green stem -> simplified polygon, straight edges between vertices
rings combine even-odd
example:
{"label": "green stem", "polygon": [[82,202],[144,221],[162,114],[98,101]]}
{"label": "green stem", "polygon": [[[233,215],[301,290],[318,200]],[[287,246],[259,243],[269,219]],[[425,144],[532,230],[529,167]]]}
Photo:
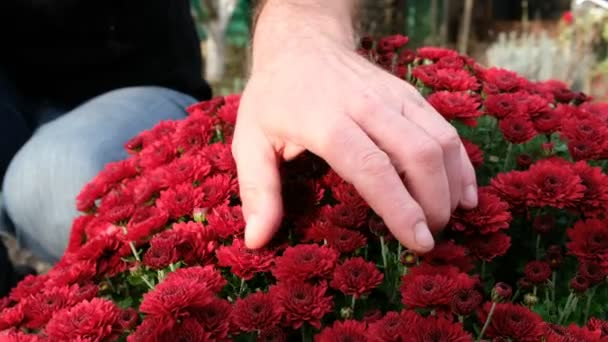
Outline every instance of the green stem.
{"label": "green stem", "polygon": [[485,261],[482,261],[481,268],[480,276],[482,281],[485,279],[486,263]]}
{"label": "green stem", "polygon": [[239,292],[238,296],[241,297],[242,294],[244,289],[245,283],[245,279],[243,278],[241,278]]}
{"label": "green stem", "polygon": [[176,268],[175,264],[171,263],[169,266],[169,268],[171,272],[175,272],[176,270]]}
{"label": "green stem", "polygon": [[483,327],[481,331],[477,340],[477,342],[479,342],[482,340],[483,336],[489,325],[492,319],[497,303],[495,302],[493,302],[491,307],[490,312],[489,312]]}
{"label": "green stem", "polygon": [[356,297],[353,295],[351,299],[351,308],[353,311],[353,315],[354,313],[356,302]]}
{"label": "green stem", "polygon": [[154,289],[154,285],[150,282],[146,275],[141,275],[141,278],[144,283],[151,289]]}
{"label": "green stem", "polygon": [[596,287],[594,287],[588,291],[587,294],[587,299],[584,313],[583,324],[586,324],[588,319],[591,306],[591,303],[596,291]]}
{"label": "green stem", "polygon": [[381,235],[380,237],[381,249],[381,253],[382,257],[383,265],[384,272],[387,272],[387,253],[384,239]]}
{"label": "green stem", "polygon": [[135,259],[139,262],[141,262],[141,260],[133,242],[131,241],[130,240],[129,245],[131,250],[133,255],[134,255]]}
{"label": "green stem", "polygon": [[514,303],[516,299],[519,295],[520,293],[520,289],[518,288],[513,295],[511,299],[512,302]]}
{"label": "green stem", "polygon": [[541,235],[539,234],[537,234],[536,241],[536,245],[535,249],[536,253],[536,260],[539,260],[540,258],[540,253]]}
{"label": "green stem", "polygon": [[503,166],[503,171],[507,171],[507,167],[509,166],[510,159],[512,152],[513,148],[513,144],[511,143],[508,144],[508,145],[504,163]]}
{"label": "green stem", "polygon": [[556,283],[557,277],[557,273],[554,271],[552,275],[552,302],[556,307],[556,287],[557,289]]}
{"label": "green stem", "polygon": [[309,341],[311,340],[309,332],[308,325],[307,324],[303,324],[300,329],[301,333],[302,341],[305,342]]}
{"label": "green stem", "polygon": [[574,298],[574,294],[572,291],[567,299],[563,309],[560,314],[558,320],[557,324],[561,324],[566,317],[566,314],[569,309]]}

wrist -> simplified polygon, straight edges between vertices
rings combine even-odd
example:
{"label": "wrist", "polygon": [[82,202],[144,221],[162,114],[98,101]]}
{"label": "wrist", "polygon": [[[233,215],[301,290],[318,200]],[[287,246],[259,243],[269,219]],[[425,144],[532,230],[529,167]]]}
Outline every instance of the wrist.
{"label": "wrist", "polygon": [[253,42],[253,60],[252,71],[258,69],[285,54],[318,53],[325,49],[336,49],[355,50],[355,31],[353,27],[353,19],[355,8],[355,0],[267,0],[258,17],[254,32]]}

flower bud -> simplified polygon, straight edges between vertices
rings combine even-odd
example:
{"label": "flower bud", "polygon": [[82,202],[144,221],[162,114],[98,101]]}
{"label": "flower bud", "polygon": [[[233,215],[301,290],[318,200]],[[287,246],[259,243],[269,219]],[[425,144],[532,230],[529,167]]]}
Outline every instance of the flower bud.
{"label": "flower bud", "polygon": [[572,290],[577,293],[581,294],[587,291],[590,285],[589,280],[579,275],[577,275],[570,281],[569,285]]}
{"label": "flower bud", "polygon": [[538,297],[536,295],[529,293],[524,295],[524,303],[525,305],[530,307],[535,305],[538,301]]}
{"label": "flower bud", "polygon": [[340,314],[341,318],[346,319],[351,319],[353,316],[353,309],[349,307],[342,307],[340,310]]}
{"label": "flower bud", "polygon": [[528,154],[521,154],[517,157],[516,162],[519,168],[523,169],[527,169],[533,162],[533,157]]}
{"label": "flower bud", "polygon": [[512,287],[509,285],[503,282],[499,282],[497,283],[496,283],[492,291],[492,300],[495,302],[500,302],[511,299],[512,294]]}
{"label": "flower bud", "polygon": [[563,260],[563,255],[561,246],[557,245],[552,245],[547,248],[545,255],[546,260],[549,264],[552,269],[554,270],[558,268],[562,264]]}
{"label": "flower bud", "polygon": [[192,215],[195,222],[200,223],[204,222],[206,218],[206,216],[207,208],[194,208],[193,211]]}
{"label": "flower bud", "polygon": [[401,254],[401,263],[407,267],[412,267],[417,265],[418,261],[418,256],[414,253],[411,251],[407,250]]}

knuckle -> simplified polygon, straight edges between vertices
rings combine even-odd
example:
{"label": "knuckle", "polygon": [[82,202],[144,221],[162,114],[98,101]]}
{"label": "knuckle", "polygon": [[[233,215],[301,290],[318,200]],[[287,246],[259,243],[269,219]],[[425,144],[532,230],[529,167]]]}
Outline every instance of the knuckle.
{"label": "knuckle", "polygon": [[390,160],[387,154],[379,150],[375,149],[371,149],[362,152],[358,155],[357,159],[358,168],[361,172],[367,176],[375,176],[373,177],[384,175],[391,170],[392,165]]}
{"label": "knuckle", "polygon": [[337,121],[333,121],[324,125],[322,129],[319,131],[319,135],[315,142],[318,146],[317,150],[318,149],[321,153],[326,154],[333,149],[338,148],[342,148],[342,146],[348,146],[348,135],[344,131],[343,125]]}
{"label": "knuckle", "polygon": [[374,96],[368,94],[364,94],[355,100],[353,109],[352,114],[356,120],[369,120],[374,118],[379,111],[382,105],[382,102]]}
{"label": "knuckle", "polygon": [[436,138],[440,145],[444,150],[459,151],[460,145],[461,143],[460,138],[455,128],[450,126],[440,132],[436,137]]}
{"label": "knuckle", "polygon": [[425,139],[419,144],[414,148],[414,160],[422,165],[431,169],[436,169],[441,167],[443,163],[443,153],[442,148],[439,143],[432,139]]}

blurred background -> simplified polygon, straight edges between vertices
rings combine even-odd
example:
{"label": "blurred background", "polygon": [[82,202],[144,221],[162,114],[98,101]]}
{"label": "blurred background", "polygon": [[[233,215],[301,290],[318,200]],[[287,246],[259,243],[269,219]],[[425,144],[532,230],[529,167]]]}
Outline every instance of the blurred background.
{"label": "blurred background", "polygon": [[[604,99],[608,93],[608,0],[362,0],[361,33],[376,36],[400,33],[410,36],[410,48],[426,45],[444,46],[456,49],[475,58],[487,66],[497,66],[514,70],[532,80],[560,79],[576,89],[592,95],[598,99]],[[242,91],[249,59],[249,39],[251,32],[251,13],[254,0],[192,0],[192,14],[196,21],[201,41],[201,47],[205,60],[205,77],[212,84],[215,94],[222,95]]]}

